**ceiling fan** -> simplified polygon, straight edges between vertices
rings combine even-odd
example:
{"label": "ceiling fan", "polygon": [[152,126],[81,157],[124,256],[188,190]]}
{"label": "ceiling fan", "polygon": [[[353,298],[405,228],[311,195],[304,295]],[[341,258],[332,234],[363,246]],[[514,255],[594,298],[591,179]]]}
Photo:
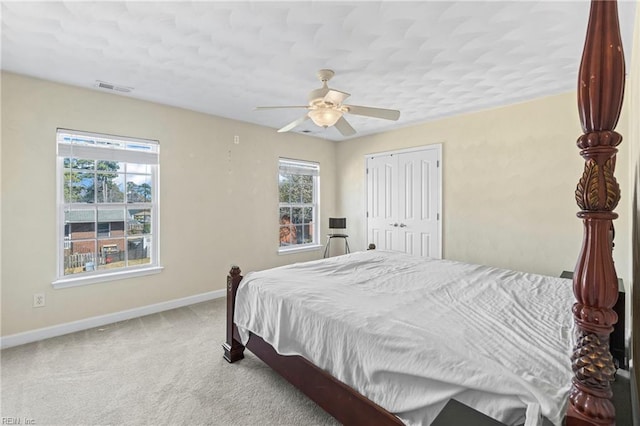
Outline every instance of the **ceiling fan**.
{"label": "ceiling fan", "polygon": [[317,74],[318,78],[324,84],[321,88],[311,91],[308,97],[308,105],[302,106],[269,106],[257,107],[258,110],[270,109],[293,108],[304,108],[309,110],[307,114],[279,129],[278,132],[286,132],[292,130],[310,118],[317,125],[326,128],[334,125],[343,136],[350,136],[356,133],[355,129],[347,122],[343,115],[346,113],[363,116],[379,118],[390,120],[398,120],[401,111],[395,110],[370,107],[342,104],[351,94],[329,88],[327,82],[335,75],[334,71],[327,69],[322,69]]}

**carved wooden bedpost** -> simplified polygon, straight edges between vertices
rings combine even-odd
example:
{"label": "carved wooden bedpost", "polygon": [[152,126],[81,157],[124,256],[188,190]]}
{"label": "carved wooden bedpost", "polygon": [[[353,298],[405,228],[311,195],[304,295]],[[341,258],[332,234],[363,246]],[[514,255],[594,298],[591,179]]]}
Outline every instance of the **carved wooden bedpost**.
{"label": "carved wooden bedpost", "polygon": [[238,341],[234,337],[234,319],[233,319],[235,303],[235,299],[239,283],[242,279],[240,268],[237,266],[232,266],[232,267],[227,278],[227,311],[226,328],[226,342],[222,345],[224,350],[224,357],[228,362],[232,363],[244,358],[244,354],[243,354],[245,347]]}
{"label": "carved wooden bedpost", "polygon": [[622,141],[622,136],[614,131],[621,111],[624,89],[625,69],[616,1],[592,0],[586,40],[578,77],[578,104],[583,133],[577,141],[581,156],[585,159],[584,172],[575,193],[578,206],[582,210],[577,214],[584,222],[584,236],[581,252],[574,272],[573,285],[576,302],[573,308],[574,319],[578,330],[578,340],[572,356],[572,365],[574,373],[566,425],[590,424],[599,425],[615,425],[615,410],[611,401],[612,393],[610,383],[615,375],[615,367],[609,349],[609,336],[618,317],[612,309],[618,297],[616,272],[612,256],[612,221],[619,216],[613,212],[620,198],[619,186],[614,176],[616,148]]}

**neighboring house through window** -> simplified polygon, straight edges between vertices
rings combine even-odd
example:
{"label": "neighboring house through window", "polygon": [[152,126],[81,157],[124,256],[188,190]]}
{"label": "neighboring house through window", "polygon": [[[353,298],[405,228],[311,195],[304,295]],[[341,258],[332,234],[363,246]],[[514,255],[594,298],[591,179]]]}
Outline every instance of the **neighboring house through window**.
{"label": "neighboring house through window", "polygon": [[318,231],[317,227],[319,210],[319,164],[310,162],[280,158],[279,163],[279,252],[285,252],[318,247]]}
{"label": "neighboring house through window", "polygon": [[58,277],[53,286],[69,286],[155,272],[159,271],[158,240],[158,178],[159,144],[154,141],[61,129],[57,130],[58,219]]}

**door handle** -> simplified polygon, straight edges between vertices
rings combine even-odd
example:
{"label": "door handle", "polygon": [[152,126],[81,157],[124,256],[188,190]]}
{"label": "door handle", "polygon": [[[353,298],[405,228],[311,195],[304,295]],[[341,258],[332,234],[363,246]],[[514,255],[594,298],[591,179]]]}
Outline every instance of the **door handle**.
{"label": "door handle", "polygon": [[402,223],[399,225],[401,228],[406,227],[407,227],[407,225],[403,223]]}
{"label": "door handle", "polygon": [[389,226],[398,227],[399,226],[398,223],[391,223],[393,224],[389,224]]}

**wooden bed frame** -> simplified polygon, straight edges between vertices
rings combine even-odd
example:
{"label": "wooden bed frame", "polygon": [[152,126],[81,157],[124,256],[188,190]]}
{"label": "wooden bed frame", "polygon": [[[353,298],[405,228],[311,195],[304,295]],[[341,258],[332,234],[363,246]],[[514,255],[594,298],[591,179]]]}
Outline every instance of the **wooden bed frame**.
{"label": "wooden bed frame", "polygon": [[[578,107],[583,133],[578,139],[577,144],[585,161],[583,174],[578,183],[575,195],[580,211],[577,215],[584,223],[584,239],[573,277],[573,285],[576,301],[572,310],[578,333],[578,338],[571,360],[574,374],[566,419],[566,426],[591,425],[615,425],[615,410],[611,399],[613,395],[610,384],[614,377],[615,367],[609,348],[609,337],[618,318],[613,309],[618,296],[617,276],[612,256],[613,244],[613,221],[618,215],[613,212],[620,198],[619,186],[614,176],[617,148],[623,137],[614,131],[621,111],[625,80],[625,67],[618,18],[616,0],[592,0],[585,44],[578,75]],[[246,347],[344,425],[402,425],[401,421],[395,416],[301,357],[280,355],[260,337],[252,334]],[[242,277],[239,267],[233,267],[227,279],[227,322],[224,358],[231,363],[243,358],[244,347],[240,342],[239,334],[233,320],[236,292]]]}

